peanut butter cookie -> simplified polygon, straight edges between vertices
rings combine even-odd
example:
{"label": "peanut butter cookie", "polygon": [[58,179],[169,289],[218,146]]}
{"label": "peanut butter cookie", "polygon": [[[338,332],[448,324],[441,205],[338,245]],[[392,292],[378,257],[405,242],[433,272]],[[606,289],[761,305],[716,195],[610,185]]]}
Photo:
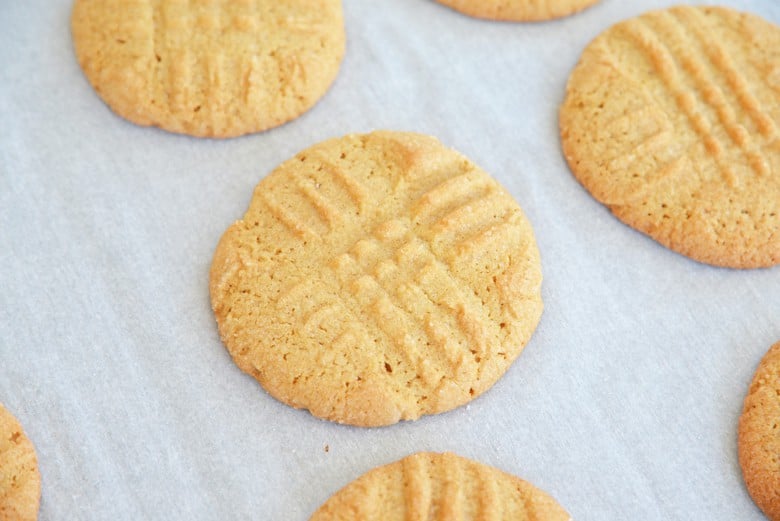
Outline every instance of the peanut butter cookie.
{"label": "peanut butter cookie", "polygon": [[259,182],[247,214],[227,230],[217,247],[210,273],[211,299],[223,341],[239,367],[256,378],[277,399],[322,418],[360,426],[386,425],[448,410],[468,402],[491,387],[519,355],[542,315],[540,259],[531,226],[510,194],[476,165],[431,137],[411,133],[377,132],[329,140],[302,152]]}

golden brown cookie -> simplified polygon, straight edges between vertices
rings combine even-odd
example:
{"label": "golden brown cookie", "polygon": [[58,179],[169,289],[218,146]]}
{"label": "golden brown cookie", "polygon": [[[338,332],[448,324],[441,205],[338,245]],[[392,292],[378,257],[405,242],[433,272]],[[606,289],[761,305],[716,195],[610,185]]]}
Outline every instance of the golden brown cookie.
{"label": "golden brown cookie", "polygon": [[738,445],[739,459],[747,489],[756,503],[771,521],[780,521],[780,461],[777,457],[780,453],[780,341],[769,350],[760,363],[750,386],[739,422]]}
{"label": "golden brown cookie", "polygon": [[378,426],[449,410],[470,401],[491,387],[517,357],[535,329],[542,311],[540,259],[531,227],[512,196],[479,167],[433,138],[411,133],[377,132],[366,135],[352,135],[318,144],[281,165],[258,185],[245,217],[232,225],[219,242],[210,272],[210,294],[222,339],[239,367],[256,378],[271,395],[295,408],[305,408],[318,417],[359,426]]}
{"label": "golden brown cookie", "polygon": [[32,521],[37,519],[40,500],[41,485],[35,450],[31,442],[26,436],[21,426],[15,418],[0,403],[0,521]]}
{"label": "golden brown cookie", "polygon": [[371,521],[439,520],[458,521],[474,520],[509,521],[570,521],[570,517],[549,495],[523,480],[499,470],[453,454],[418,453],[391,464],[371,470],[339,491],[315,512],[310,521],[352,520]]}
{"label": "golden brown cookie", "polygon": [[582,10],[598,2],[600,0],[437,0],[438,2],[470,16],[494,20],[517,21],[540,21],[567,16]]}
{"label": "golden brown cookie", "polygon": [[72,30],[77,57],[89,81],[103,99],[116,113],[137,124],[158,126],[169,131],[204,137],[230,137],[263,130],[285,123],[312,107],[334,81],[344,52],[345,42],[341,0],[253,0],[215,1],[193,0],[75,0],[72,16]]}
{"label": "golden brown cookie", "polygon": [[738,268],[767,267],[780,262],[780,28],[754,15],[717,7],[677,7],[649,13],[617,24],[600,35],[586,48],[568,83],[566,98],[559,114],[564,155],[578,180],[621,220],[674,250],[703,263]]}

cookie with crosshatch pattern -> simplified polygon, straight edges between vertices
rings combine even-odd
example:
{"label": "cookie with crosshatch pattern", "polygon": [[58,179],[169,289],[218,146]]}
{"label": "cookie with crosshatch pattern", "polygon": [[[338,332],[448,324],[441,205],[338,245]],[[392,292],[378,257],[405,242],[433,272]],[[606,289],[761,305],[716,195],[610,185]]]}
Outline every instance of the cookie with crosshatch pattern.
{"label": "cookie with crosshatch pattern", "polygon": [[34,447],[17,420],[4,406],[0,403],[0,521],[34,521],[37,517],[39,508],[41,489],[41,481]]}
{"label": "cookie with crosshatch pattern", "polygon": [[72,12],[72,31],[77,57],[90,83],[113,111],[136,124],[157,126],[169,131],[203,137],[225,138],[264,130],[287,122],[312,107],[324,94],[336,77],[345,48],[345,39],[341,0],[220,0],[76,0]]}
{"label": "cookie with crosshatch pattern", "polygon": [[737,268],[767,267],[780,263],[780,28],[758,16],[718,7],[677,7],[648,13],[617,24],[600,35],[586,48],[568,83],[565,101],[560,111],[560,126],[564,155],[577,179],[621,220],[674,250],[704,263]]}
{"label": "cookie with crosshatch pattern", "polygon": [[548,0],[544,1],[534,0],[437,0],[438,2],[470,16],[494,20],[517,21],[542,21],[567,16],[582,10],[598,2],[600,0]]}
{"label": "cookie with crosshatch pattern", "polygon": [[523,480],[492,467],[449,453],[418,453],[391,464],[373,469],[337,492],[315,512],[310,521],[381,520],[385,521],[432,520],[464,521],[470,520],[498,521],[503,520],[570,521],[571,517],[549,495]]}
{"label": "cookie with crosshatch pattern", "polygon": [[780,450],[780,341],[770,348],[759,364],[744,402],[743,411],[740,417],[738,432],[738,456],[747,488],[751,496],[768,518],[774,521],[780,521],[780,464],[778,457]]}
{"label": "cookie with crosshatch pattern", "polygon": [[510,194],[476,165],[430,136],[398,132],[376,132],[365,135],[351,135],[318,144],[290,159],[259,183],[244,218],[230,226],[218,244],[210,272],[210,293],[221,337],[239,367],[256,378],[271,395],[294,407],[307,409],[317,417],[360,426],[380,426],[449,410],[470,401],[492,386],[521,352],[538,323],[542,311],[540,259],[531,226]]}

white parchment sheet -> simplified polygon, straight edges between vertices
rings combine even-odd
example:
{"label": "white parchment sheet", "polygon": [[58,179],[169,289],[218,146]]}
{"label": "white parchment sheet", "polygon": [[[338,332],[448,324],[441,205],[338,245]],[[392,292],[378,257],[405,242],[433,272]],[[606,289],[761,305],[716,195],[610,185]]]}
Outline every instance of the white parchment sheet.
{"label": "white parchment sheet", "polygon": [[[587,42],[616,21],[674,2],[662,0],[606,0],[577,16],[539,24],[495,23],[468,18],[428,0],[344,0],[348,48],[335,86],[311,112],[279,129],[226,141],[197,139],[135,126],[114,115],[89,87],[74,57],[69,26],[71,0],[0,0],[0,400],[19,418],[37,448],[44,485],[40,520],[305,520],[332,493],[367,470],[417,451],[454,451],[525,478],[550,493],[579,521],[650,520],[762,520],[742,484],[736,453],[736,426],[745,392],[760,357],[780,336],[780,269],[737,271],[704,266],[667,250],[617,221],[576,182],[561,155],[556,116],[567,77]],[[534,226],[543,261],[545,314],[525,352],[494,388],[465,408],[388,428],[366,430],[327,423],[278,403],[235,367],[219,339],[208,296],[207,274],[214,248],[224,229],[246,210],[254,186],[281,161],[325,138],[375,129],[411,130],[435,135],[497,177],[519,201]],[[721,0],[725,3],[780,23],[780,0]]]}

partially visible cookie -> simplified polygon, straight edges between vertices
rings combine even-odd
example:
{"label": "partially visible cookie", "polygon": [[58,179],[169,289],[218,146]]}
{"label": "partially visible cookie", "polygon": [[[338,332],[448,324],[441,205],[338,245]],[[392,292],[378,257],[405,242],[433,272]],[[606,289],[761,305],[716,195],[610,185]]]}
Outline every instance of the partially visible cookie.
{"label": "partially visible cookie", "polygon": [[75,0],[72,16],[72,31],[77,57],[88,79],[103,100],[119,115],[137,124],[158,126],[169,131],[197,136],[224,138],[264,130],[287,122],[312,107],[334,81],[344,52],[345,40],[341,0],[238,0],[227,2],[193,2],[177,0]]}
{"label": "partially visible cookie", "polygon": [[313,514],[309,521],[374,521],[437,520],[460,521],[472,520],[511,521],[531,520],[536,521],[570,521],[571,517],[549,495],[523,480],[494,468],[450,453],[418,453],[391,464],[371,470],[336,493]]}
{"label": "partially visible cookie", "polygon": [[767,267],[780,263],[780,27],[757,16],[725,8],[688,6],[656,11],[619,23],[601,34],[586,48],[568,83],[566,97],[560,112],[560,127],[564,154],[575,176],[595,198],[607,206],[618,218],[671,249],[704,263],[735,268]]}
{"label": "partially visible cookie", "polygon": [[41,485],[35,450],[31,442],[26,436],[21,426],[15,418],[0,403],[0,521],[32,521],[37,519],[40,500]]}
{"label": "partially visible cookie", "polygon": [[517,21],[540,21],[567,16],[582,10],[598,2],[598,0],[464,0],[437,0],[438,2],[470,16],[494,20]]}
{"label": "partially visible cookie", "polygon": [[739,421],[738,444],[739,459],[747,489],[755,502],[771,521],[780,521],[780,453],[780,341],[764,355],[757,369],[744,402],[743,411]]}
{"label": "partially visible cookie", "polygon": [[483,170],[430,136],[399,132],[377,132],[366,135],[352,135],[318,144],[282,164],[256,187],[248,212],[225,232],[217,248],[210,272],[210,294],[222,339],[239,367],[256,378],[271,395],[295,408],[306,408],[317,417],[360,426],[386,425],[448,410],[467,403],[491,387],[510,366],[530,338],[542,314],[540,258],[531,226],[513,197]]}

